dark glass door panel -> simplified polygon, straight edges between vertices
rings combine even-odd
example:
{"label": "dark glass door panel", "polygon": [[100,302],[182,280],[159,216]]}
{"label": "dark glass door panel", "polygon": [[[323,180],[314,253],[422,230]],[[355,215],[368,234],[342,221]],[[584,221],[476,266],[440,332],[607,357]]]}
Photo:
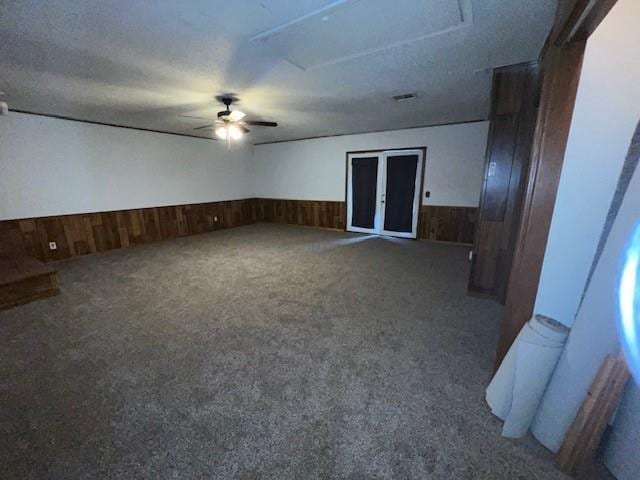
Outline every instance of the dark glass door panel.
{"label": "dark glass door panel", "polygon": [[352,158],[352,226],[363,228],[373,229],[375,225],[378,164],[378,156],[373,157],[359,158]]}
{"label": "dark glass door panel", "polygon": [[398,232],[411,233],[413,226],[413,210],[414,206],[416,174],[419,160],[418,155],[412,154],[410,155],[402,155],[388,156],[386,160],[387,165],[386,174],[386,195],[384,201],[385,214],[384,221],[384,230]]}

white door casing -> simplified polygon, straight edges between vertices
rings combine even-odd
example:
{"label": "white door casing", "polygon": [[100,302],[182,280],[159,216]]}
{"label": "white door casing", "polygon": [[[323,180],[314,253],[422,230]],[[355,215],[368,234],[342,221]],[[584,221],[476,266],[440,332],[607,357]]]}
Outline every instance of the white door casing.
{"label": "white door casing", "polygon": [[[417,230],[422,194],[421,190],[424,160],[424,149],[400,149],[398,150],[391,150],[351,153],[347,153],[347,231],[367,233],[406,238],[417,238]],[[415,154],[418,158],[414,185],[414,196],[412,216],[412,232],[401,232],[386,230],[384,228],[386,186],[387,158],[394,156],[406,156]],[[376,208],[373,228],[365,228],[352,225],[353,203],[352,180],[352,159],[357,158],[373,158],[377,158],[377,163]]]}

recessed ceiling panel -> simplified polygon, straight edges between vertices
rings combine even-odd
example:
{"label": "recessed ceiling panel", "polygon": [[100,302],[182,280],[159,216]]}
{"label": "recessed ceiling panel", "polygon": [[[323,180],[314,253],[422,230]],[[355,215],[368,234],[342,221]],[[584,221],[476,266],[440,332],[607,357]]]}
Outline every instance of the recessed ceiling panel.
{"label": "recessed ceiling panel", "polygon": [[463,27],[471,22],[470,4],[465,0],[339,0],[254,36],[250,40],[264,43],[278,56],[303,69],[308,69],[341,62],[420,40]]}

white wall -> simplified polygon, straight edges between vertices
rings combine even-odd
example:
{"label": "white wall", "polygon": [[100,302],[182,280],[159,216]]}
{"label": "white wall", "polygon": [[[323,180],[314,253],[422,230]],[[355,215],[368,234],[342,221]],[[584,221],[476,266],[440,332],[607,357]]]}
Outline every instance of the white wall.
{"label": "white wall", "polygon": [[488,127],[488,122],[481,122],[325,138],[256,146],[235,144],[229,152],[224,143],[207,140],[111,127],[10,112],[9,116],[0,118],[0,220],[227,200],[257,196],[275,198],[326,200],[345,200],[345,152],[355,150],[428,146],[424,189],[431,191],[431,199],[423,199],[423,204],[466,206],[477,206],[480,192]]}
{"label": "white wall", "polygon": [[625,247],[640,216],[640,167],[634,173],[587,292],[564,350],[546,392],[532,427],[533,434],[546,446],[554,451],[558,450],[568,429],[585,397],[588,389],[606,355],[619,351],[620,347],[616,325],[617,303],[616,288]]}
{"label": "white wall", "polygon": [[589,40],[587,45],[567,147],[535,307],[536,312],[555,318],[568,326],[572,325],[605,219],[636,124],[640,116],[640,63],[638,52],[640,33],[637,22],[640,17],[640,3],[636,0],[620,0]]}
{"label": "white wall", "polygon": [[7,117],[0,117],[0,220],[30,217],[206,202],[253,197],[253,166],[251,162],[251,147],[234,144],[230,152],[222,142],[89,124],[11,112]]}
{"label": "white wall", "polygon": [[272,198],[345,201],[345,155],[347,151],[401,148],[427,146],[424,189],[431,192],[431,197],[427,200],[422,193],[423,204],[459,206],[478,206],[481,186],[489,121],[471,123],[332,137],[262,145],[256,146],[254,151],[256,167],[256,197]]}

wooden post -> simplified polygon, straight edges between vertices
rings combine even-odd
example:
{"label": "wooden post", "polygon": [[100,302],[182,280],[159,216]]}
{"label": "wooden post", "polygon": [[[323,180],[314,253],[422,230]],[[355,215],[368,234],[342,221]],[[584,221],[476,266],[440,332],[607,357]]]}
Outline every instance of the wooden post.
{"label": "wooden post", "polygon": [[589,470],[593,459],[594,453],[599,445],[604,431],[607,425],[616,409],[629,376],[629,371],[622,353],[615,356],[607,356],[593,382],[582,405],[567,434],[555,461],[563,472],[573,476],[581,476]]}

